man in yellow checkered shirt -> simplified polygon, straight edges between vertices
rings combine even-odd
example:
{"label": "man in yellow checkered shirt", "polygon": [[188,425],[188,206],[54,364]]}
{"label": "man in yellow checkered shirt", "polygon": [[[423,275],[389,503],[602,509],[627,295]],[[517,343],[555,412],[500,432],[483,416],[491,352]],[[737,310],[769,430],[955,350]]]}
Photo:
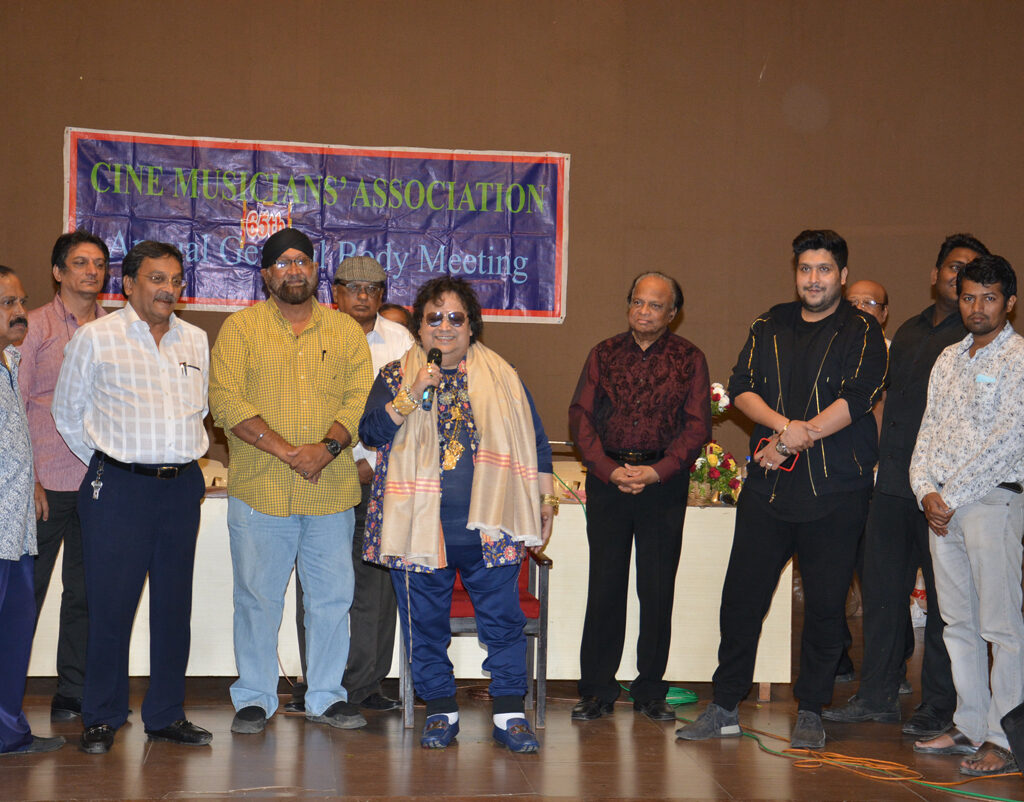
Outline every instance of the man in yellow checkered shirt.
{"label": "man in yellow checkered shirt", "polygon": [[277,636],[292,566],[297,564],[304,591],[307,639],[306,719],[344,729],[365,726],[366,720],[348,700],[342,682],[349,647],[348,614],[355,583],[351,556],[355,506],[362,498],[351,447],[373,378],[369,348],[361,327],[351,318],[319,303],[315,297],[318,269],[311,240],[301,232],[287,227],[269,238],[263,248],[261,273],[270,298],[228,317],[211,352],[210,405],[215,421],[227,432],[230,455],[228,524],[234,577],[234,650],[239,677],[230,690],[236,713],[231,729],[237,733],[260,733],[278,706]]}

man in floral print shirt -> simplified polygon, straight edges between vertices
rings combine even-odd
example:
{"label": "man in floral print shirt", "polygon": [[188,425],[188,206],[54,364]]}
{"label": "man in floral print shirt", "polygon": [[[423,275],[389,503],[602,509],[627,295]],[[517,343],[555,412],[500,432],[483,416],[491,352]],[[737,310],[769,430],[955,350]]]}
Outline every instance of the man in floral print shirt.
{"label": "man in floral print shirt", "polygon": [[[910,485],[928,521],[937,593],[945,623],[944,640],[949,654],[957,697],[953,730],[915,744],[915,752],[964,755],[959,771],[972,776],[1018,771],[1000,719],[1024,700],[1024,619],[1022,615],[1022,536],[1024,521],[1024,340],[1006,319],[1016,304],[1016,275],[1004,258],[989,254],[972,260],[957,277],[960,313],[969,335],[941,353],[932,370],[925,413],[910,466]],[[992,649],[992,665],[989,673],[988,647]]]}
{"label": "man in floral print shirt", "polygon": [[66,742],[63,737],[45,738],[33,735],[22,709],[22,703],[34,629],[33,556],[37,550],[33,494],[34,480],[32,452],[27,421],[17,381],[20,353],[12,346],[24,338],[27,332],[26,297],[20,281],[10,268],[0,265],[0,441],[4,444],[0,454],[0,548],[0,706],[0,755],[45,752],[60,748]]}

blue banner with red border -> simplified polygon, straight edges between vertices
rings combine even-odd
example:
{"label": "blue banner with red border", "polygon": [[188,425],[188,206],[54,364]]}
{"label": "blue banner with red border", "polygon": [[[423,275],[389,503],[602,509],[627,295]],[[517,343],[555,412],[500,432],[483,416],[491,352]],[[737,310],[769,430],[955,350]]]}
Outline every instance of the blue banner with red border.
{"label": "blue banner with red border", "polygon": [[111,252],[111,270],[100,300],[121,300],[120,262],[134,243],[149,239],[171,242],[183,251],[186,284],[181,303],[192,309],[234,311],[266,298],[259,267],[261,246],[272,233],[288,225],[302,230],[314,242],[319,270],[318,298],[329,304],[331,281],[341,259],[362,253],[375,256],[388,273],[388,301],[410,307],[420,284],[445,273],[471,281],[488,320],[560,323],[565,318],[569,159],[568,154],[378,148],[182,137],[68,128],[65,133],[65,216],[67,229],[85,228],[106,240]]}

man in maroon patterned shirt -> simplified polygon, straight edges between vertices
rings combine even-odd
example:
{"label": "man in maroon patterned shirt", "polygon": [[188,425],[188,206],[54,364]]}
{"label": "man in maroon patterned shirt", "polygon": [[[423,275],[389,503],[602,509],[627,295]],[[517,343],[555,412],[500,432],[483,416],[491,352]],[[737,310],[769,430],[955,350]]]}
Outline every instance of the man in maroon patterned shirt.
{"label": "man in maroon patterned shirt", "polygon": [[635,541],[640,625],[637,647],[637,675],[630,688],[635,710],[655,720],[675,720],[675,713],[665,700],[668,685],[663,679],[669,653],[675,576],[680,554],[690,466],[711,435],[709,374],[704,354],[693,344],[667,330],[684,303],[681,288],[672,277],[649,271],[635,278],[628,299],[628,331],[605,340],[591,350],[582,372],[569,411],[571,432],[588,470],[586,484],[588,508],[589,578],[588,599],[581,648],[580,700],[571,713],[574,720],[591,720],[612,712],[620,690],[615,678],[624,643],[630,556]]}

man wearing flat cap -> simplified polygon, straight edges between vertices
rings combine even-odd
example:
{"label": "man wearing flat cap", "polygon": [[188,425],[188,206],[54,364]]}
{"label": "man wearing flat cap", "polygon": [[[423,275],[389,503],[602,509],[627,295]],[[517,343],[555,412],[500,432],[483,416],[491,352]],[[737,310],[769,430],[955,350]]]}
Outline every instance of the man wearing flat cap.
{"label": "man wearing flat cap", "polygon": [[239,679],[230,688],[236,712],[231,728],[234,733],[260,733],[278,706],[277,636],[292,566],[297,564],[304,591],[307,679],[306,720],[345,729],[364,726],[366,721],[348,700],[342,681],[349,650],[349,610],[353,594],[352,544],[355,506],[360,500],[359,481],[351,447],[373,377],[367,340],[356,321],[316,301],[318,271],[312,241],[297,229],[285,228],[271,236],[263,246],[261,274],[271,297],[226,319],[211,353],[210,404],[215,420],[227,433],[230,455],[228,523],[234,579],[234,646]]}
{"label": "man wearing flat cap", "polygon": [[[376,451],[357,444],[352,448],[363,498],[355,508],[355,525],[352,554],[355,577],[355,588],[350,614],[350,649],[343,682],[349,701],[365,709],[386,711],[399,708],[398,702],[381,694],[381,682],[390,671],[394,646],[397,603],[389,572],[386,568],[362,561],[363,539],[366,510],[376,459]],[[402,357],[414,341],[407,328],[381,316],[379,312],[386,290],[386,272],[372,256],[359,255],[344,259],[334,276],[333,293],[339,310],[352,317],[362,328],[369,346],[374,375],[386,364]],[[305,643],[304,613],[301,582],[296,585],[296,621],[301,652]],[[304,712],[305,683],[296,686],[286,710],[290,712]]]}

